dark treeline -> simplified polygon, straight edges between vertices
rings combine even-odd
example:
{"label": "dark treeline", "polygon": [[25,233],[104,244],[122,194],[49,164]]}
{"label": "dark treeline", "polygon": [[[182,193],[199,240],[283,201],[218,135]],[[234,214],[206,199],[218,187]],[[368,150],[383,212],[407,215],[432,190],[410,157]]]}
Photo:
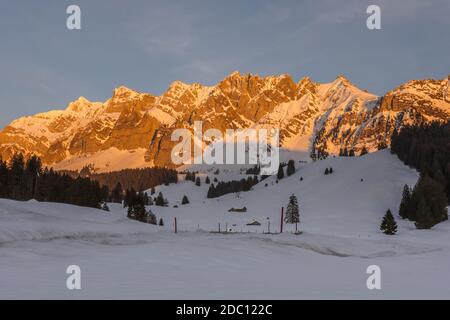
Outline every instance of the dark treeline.
{"label": "dark treeline", "polygon": [[100,208],[102,203],[107,199],[109,192],[107,187],[101,187],[99,183],[86,178],[74,178],[66,174],[60,174],[50,169],[43,169],[40,159],[35,156],[31,156],[27,161],[22,154],[15,154],[9,163],[0,160],[0,197],[14,200],[27,201],[25,200],[35,199],[39,201],[64,203],[89,207]]}
{"label": "dark treeline", "polygon": [[248,191],[255,185],[259,182],[258,177],[256,176],[250,176],[246,179],[236,180],[225,182],[218,182],[217,185],[211,184],[207,194],[207,198],[216,198],[229,193],[235,193],[243,191],[244,192]]}
{"label": "dark treeline", "polygon": [[405,186],[399,212],[400,216],[416,222],[416,228],[427,229],[440,222],[448,219],[446,207],[449,201],[450,195],[450,123],[445,124],[434,123],[423,126],[405,127],[399,132],[394,132],[392,136],[391,151],[397,155],[405,164],[417,169],[420,173],[420,177],[418,182],[412,190]]}
{"label": "dark treeline", "polygon": [[259,175],[261,171],[260,165],[255,165],[255,166],[246,170],[246,174],[251,175]]}
{"label": "dark treeline", "polygon": [[127,169],[119,171],[107,173],[91,174],[88,176],[93,180],[98,181],[101,185],[105,185],[111,190],[116,187],[119,182],[124,191],[133,189],[135,190],[142,191],[147,190],[159,185],[167,185],[170,183],[177,183],[178,179],[176,170],[172,169],[155,167],[156,168],[131,169]]}

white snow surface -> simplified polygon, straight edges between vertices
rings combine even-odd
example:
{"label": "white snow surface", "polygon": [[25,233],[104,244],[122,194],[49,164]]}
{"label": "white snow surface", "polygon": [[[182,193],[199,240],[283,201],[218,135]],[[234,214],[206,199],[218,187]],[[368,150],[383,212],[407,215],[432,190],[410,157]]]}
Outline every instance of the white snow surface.
{"label": "white snow surface", "polygon": [[144,161],[145,155],[147,151],[146,149],[142,148],[131,150],[120,150],[116,148],[110,148],[108,149],[89,154],[82,154],[74,156],[71,156],[53,166],[54,169],[59,170],[71,170],[76,171],[87,166],[91,168],[91,172],[99,173],[110,172],[114,171],[118,168],[124,168],[131,169],[151,167],[153,163]]}
{"label": "white snow surface", "polygon": [[[396,213],[404,184],[415,185],[418,173],[406,167],[386,150],[356,158],[334,158],[307,164],[297,164],[297,173],[276,183],[273,176],[256,185],[252,191],[226,195],[216,199],[206,199],[207,186],[203,178],[207,173],[212,181],[216,176],[210,172],[200,173],[203,184],[199,187],[187,181],[156,188],[170,201],[170,208],[151,206],[151,210],[165,221],[165,227],[148,225],[127,219],[122,205],[110,204],[111,212],[54,203],[22,202],[0,199],[0,299],[30,298],[35,299],[120,299],[364,299],[445,299],[450,298],[448,275],[450,268],[450,223],[444,222],[429,230],[415,230],[413,223],[401,220]],[[263,234],[270,217],[271,231],[279,231],[280,206],[285,206],[291,193],[298,195],[302,235],[291,234],[292,226],[287,226],[283,234]],[[388,207],[393,211],[399,226],[397,236],[386,236],[377,229]],[[70,265],[81,266],[81,290],[67,290],[66,285],[66,268]],[[382,272],[382,290],[368,290],[366,268],[371,265],[379,265]],[[222,170],[217,179],[237,179],[245,174]],[[209,232],[217,229],[218,223],[240,233],[217,234]],[[229,208],[248,208],[247,213],[228,213]],[[254,219],[262,223],[259,228],[244,225]],[[178,234],[173,234],[173,217],[178,218]],[[190,204],[180,205],[183,194],[188,196]],[[326,176],[322,173],[328,167],[333,167],[334,173]]]}

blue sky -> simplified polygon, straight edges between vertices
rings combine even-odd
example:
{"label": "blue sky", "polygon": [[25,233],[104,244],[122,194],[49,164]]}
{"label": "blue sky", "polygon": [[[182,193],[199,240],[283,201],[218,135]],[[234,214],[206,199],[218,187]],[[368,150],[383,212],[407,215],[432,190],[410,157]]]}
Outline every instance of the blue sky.
{"label": "blue sky", "polygon": [[[0,5],[0,127],[20,116],[64,107],[71,101],[82,95],[93,101],[103,101],[111,96],[113,88],[124,85],[140,91],[161,94],[173,80],[214,84],[235,70],[263,75],[289,73],[297,80],[306,75],[319,82],[329,82],[342,73],[358,86],[380,94],[408,80],[416,78],[444,78],[450,73],[450,0],[305,0],[227,0],[139,1],[106,0],[84,1],[42,0],[3,1]],[[66,28],[66,7],[71,4],[80,5],[82,12],[82,30],[72,32]],[[366,29],[366,7],[371,4],[380,5],[382,12],[382,30],[373,31]]]}

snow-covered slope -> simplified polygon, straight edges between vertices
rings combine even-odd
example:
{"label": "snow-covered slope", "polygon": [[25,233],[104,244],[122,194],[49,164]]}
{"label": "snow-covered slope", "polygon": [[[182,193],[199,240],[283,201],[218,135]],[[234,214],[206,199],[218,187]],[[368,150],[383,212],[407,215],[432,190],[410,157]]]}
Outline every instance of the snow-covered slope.
{"label": "snow-covered slope", "polygon": [[[114,171],[129,167],[162,166],[173,166],[170,155],[175,142],[171,141],[171,134],[175,129],[184,128],[193,130],[194,121],[203,121],[203,129],[216,128],[223,132],[227,129],[258,128],[267,127],[280,129],[281,147],[303,153],[306,160],[313,153],[317,156],[340,153],[341,149],[353,149],[357,154],[364,148],[370,152],[378,150],[380,145],[389,145],[392,132],[406,124],[419,124],[435,120],[446,121],[450,120],[449,80],[412,80],[379,97],[358,88],[342,75],[329,83],[318,83],[305,76],[297,83],[288,75],[260,77],[255,75],[234,72],[214,86],[204,86],[198,83],[188,84],[178,81],[173,82],[161,96],[138,92],[123,86],[116,88],[107,102],[91,102],[82,97],[72,103],[64,110],[51,111],[15,120],[0,132],[0,156],[7,161],[16,152],[33,153],[41,157],[45,164],[60,169],[80,169],[87,164],[99,172]],[[141,155],[138,159],[132,158],[132,166],[125,161],[117,162],[115,158],[125,159],[129,152]]]}
{"label": "snow-covered slope", "polygon": [[[403,165],[395,156],[385,150],[359,157],[337,157],[306,164],[298,162],[296,173],[277,182],[276,176],[271,176],[254,187],[252,191],[226,195],[219,198],[207,199],[206,196],[209,186],[203,182],[208,175],[211,181],[216,178],[220,181],[239,180],[247,177],[243,167],[235,166],[208,166],[198,165],[190,167],[192,171],[199,171],[202,183],[199,188],[192,181],[182,181],[175,185],[155,187],[157,192],[161,192],[169,200],[170,208],[155,207],[154,211],[160,215],[171,220],[177,215],[181,229],[194,230],[198,228],[208,231],[216,230],[220,221],[223,228],[227,223],[234,231],[263,231],[267,229],[267,217],[272,221],[272,231],[279,230],[281,206],[286,206],[290,195],[295,193],[299,199],[305,231],[343,236],[367,237],[376,235],[378,224],[388,208],[397,212],[402,190],[405,183],[413,187],[418,177],[417,173]],[[247,206],[248,212],[244,214],[227,212],[231,208],[241,208]],[[258,228],[245,226],[254,219],[262,223],[262,227]],[[185,206],[181,205],[182,196],[187,195],[191,203]],[[325,168],[333,167],[333,175],[324,175]],[[405,227],[413,228],[413,224],[405,224]],[[217,168],[220,172],[219,175],[213,175]],[[181,208],[172,208],[176,204]],[[186,210],[192,213],[185,214]]]}
{"label": "snow-covered slope", "polygon": [[[404,183],[414,185],[419,174],[405,166],[394,156],[384,150],[358,158],[332,158],[298,167],[295,174],[276,183],[272,177],[254,187],[253,191],[227,195],[216,199],[206,199],[207,185],[195,186],[191,181],[157,188],[170,200],[170,208],[151,207],[152,211],[166,222],[164,228],[128,220],[120,205],[110,205],[111,212],[59,204],[0,200],[0,298],[82,298],[225,299],[372,298],[450,298],[446,280],[450,264],[450,223],[444,222],[429,230],[416,230],[411,222],[398,220],[399,231],[397,236],[386,236],[377,231],[382,216],[389,207],[395,214]],[[281,235],[261,234],[266,230],[269,216],[272,231],[279,229],[279,211],[293,192],[299,197],[302,235],[294,235],[288,231]],[[66,290],[66,267],[76,264],[81,268],[82,289],[77,291]],[[382,290],[366,289],[367,266],[379,265],[382,271]],[[221,168],[219,179],[235,179],[241,176],[239,169]],[[216,234],[208,231],[216,230],[218,223],[240,233]],[[190,204],[172,208],[185,194],[189,197]],[[247,213],[228,213],[229,208],[248,207]],[[178,219],[180,232],[174,235],[172,223],[174,216]],[[259,227],[247,227],[246,223],[255,219],[263,224]],[[323,174],[326,167],[333,167],[334,173],[330,175]]]}
{"label": "snow-covered slope", "polygon": [[146,225],[129,220],[124,214],[119,214],[121,205],[112,205],[115,210],[115,214],[108,214],[101,210],[55,203],[40,203],[34,200],[24,202],[20,202],[2,199],[0,207],[0,219],[1,223],[0,232],[0,244],[5,245],[12,243],[23,241],[47,241],[63,239],[77,240],[103,238],[125,236],[154,231]]}

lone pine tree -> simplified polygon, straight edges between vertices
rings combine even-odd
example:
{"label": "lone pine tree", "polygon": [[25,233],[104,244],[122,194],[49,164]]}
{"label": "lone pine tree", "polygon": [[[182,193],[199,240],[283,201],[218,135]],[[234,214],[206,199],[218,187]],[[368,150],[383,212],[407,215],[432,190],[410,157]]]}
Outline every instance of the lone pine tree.
{"label": "lone pine tree", "polygon": [[383,218],[380,228],[380,229],[384,234],[389,235],[395,235],[397,231],[397,225],[395,220],[390,210],[389,208]]}
{"label": "lone pine tree", "polygon": [[291,224],[295,224],[295,228],[296,234],[298,231],[298,223],[300,223],[299,210],[298,202],[297,198],[293,193],[290,197],[288,205],[286,210],[285,221],[286,223]]}
{"label": "lone pine tree", "polygon": [[189,204],[189,201],[187,196],[185,194],[182,199],[182,204],[181,202],[182,205]]}
{"label": "lone pine tree", "polygon": [[155,200],[155,205],[158,206],[165,206],[165,200],[163,196],[162,192],[159,192],[159,193]]}

